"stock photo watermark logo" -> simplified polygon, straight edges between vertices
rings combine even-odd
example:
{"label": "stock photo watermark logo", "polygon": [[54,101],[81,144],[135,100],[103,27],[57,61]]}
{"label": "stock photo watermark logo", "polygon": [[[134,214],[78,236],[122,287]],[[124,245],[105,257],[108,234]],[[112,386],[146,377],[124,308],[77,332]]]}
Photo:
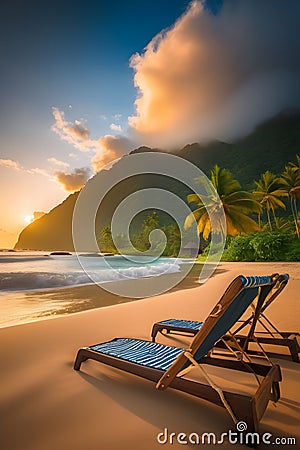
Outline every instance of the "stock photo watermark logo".
{"label": "stock photo watermark logo", "polygon": [[261,444],[270,445],[278,445],[282,446],[297,445],[296,438],[294,437],[276,437],[268,432],[262,434],[255,432],[247,432],[247,422],[241,421],[236,424],[236,430],[229,430],[218,435],[213,432],[204,432],[200,434],[196,432],[187,433],[181,432],[177,433],[171,432],[166,428],[157,435],[157,442],[162,445],[167,444],[174,445],[172,444],[191,445],[222,445],[226,443],[234,445],[238,444],[252,446],[250,447],[255,447]]}
{"label": "stock photo watermark logo", "polygon": [[[121,199],[113,213],[110,225],[112,239],[118,254],[126,263],[126,267],[137,267],[135,272],[116,267],[114,257],[106,257],[102,259],[107,269],[111,271],[114,280],[131,280],[143,273],[143,265],[151,270],[151,276],[140,277],[138,283],[107,283],[96,269],[92,270],[82,257],[79,261],[83,269],[92,281],[111,293],[126,297],[140,298],[157,295],[169,290],[185,278],[194,265],[200,244],[196,219],[190,225],[190,236],[195,248],[191,258],[182,260],[184,256],[184,225],[186,217],[192,213],[187,203],[177,194],[166,188],[150,187],[137,190]],[[149,152],[128,155],[107,165],[89,181],[79,194],[73,213],[72,232],[74,246],[77,256],[82,252],[101,252],[97,239],[96,220],[97,214],[101,213],[101,204],[105,198],[117,186],[124,181],[137,176],[152,175],[180,183],[199,198],[208,215],[211,229],[209,250],[207,258],[202,267],[199,277],[199,282],[203,283],[212,275],[220,260],[224,249],[226,237],[226,220],[221,200],[210,181],[198,167],[180,157],[164,153]],[[159,264],[167,242],[167,237],[162,229],[152,230],[149,234],[149,250],[141,251],[134,247],[130,238],[130,227],[135,217],[140,213],[148,210],[162,211],[171,217],[180,231],[180,248],[176,258],[170,258],[167,264]],[[167,278],[160,275],[173,274]]]}

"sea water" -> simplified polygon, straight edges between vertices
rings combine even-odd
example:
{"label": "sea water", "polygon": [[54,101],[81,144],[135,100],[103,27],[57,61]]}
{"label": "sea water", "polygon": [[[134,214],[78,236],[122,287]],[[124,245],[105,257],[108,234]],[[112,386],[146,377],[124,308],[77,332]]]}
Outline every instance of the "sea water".
{"label": "sea water", "polygon": [[[69,288],[98,283],[120,282],[130,279],[168,274],[180,271],[180,265],[183,261],[163,257],[155,259],[143,256],[135,257],[134,260],[121,255],[105,256],[98,254],[88,254],[52,255],[47,252],[26,252],[0,252],[0,327],[29,322],[41,319],[100,306],[91,303],[90,298],[76,298],[76,295],[58,295],[62,288]],[[122,302],[116,299],[116,303]]]}

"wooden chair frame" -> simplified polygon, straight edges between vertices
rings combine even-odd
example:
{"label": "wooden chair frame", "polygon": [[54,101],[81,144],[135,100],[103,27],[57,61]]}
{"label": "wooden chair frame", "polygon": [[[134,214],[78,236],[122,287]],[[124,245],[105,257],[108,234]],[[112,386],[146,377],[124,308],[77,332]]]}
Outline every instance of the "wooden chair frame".
{"label": "wooden chair frame", "polygon": [[[232,332],[241,346],[249,355],[261,355],[265,353],[269,356],[284,358],[289,356],[269,351],[264,352],[260,344],[265,344],[278,346],[282,346],[288,348],[290,355],[290,359],[295,362],[300,362],[299,356],[300,350],[300,332],[280,332],[264,313],[269,306],[279,295],[286,286],[290,277],[286,274],[274,274],[270,276],[274,279],[274,284],[271,289],[266,289],[264,293],[268,293],[263,297],[261,296],[256,305],[252,305],[253,310],[251,315],[245,320],[240,320],[241,325]],[[169,325],[161,322],[157,322],[152,326],[151,337],[154,343],[158,333],[165,334],[179,334],[189,336],[195,336],[198,330],[182,326]],[[257,332],[257,326],[258,322],[264,328],[265,332]],[[239,334],[246,326],[250,327],[248,334]],[[250,342],[259,344],[257,349],[250,349]],[[224,343],[220,341],[215,345],[224,349]]]}

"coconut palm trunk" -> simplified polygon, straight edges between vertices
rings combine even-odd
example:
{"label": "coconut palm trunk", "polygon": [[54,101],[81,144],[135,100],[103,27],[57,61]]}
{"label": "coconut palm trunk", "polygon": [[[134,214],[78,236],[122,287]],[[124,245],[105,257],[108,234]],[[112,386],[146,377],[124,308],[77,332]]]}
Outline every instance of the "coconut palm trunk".
{"label": "coconut palm trunk", "polygon": [[296,232],[299,239],[300,235],[299,224],[298,220],[297,197],[300,197],[300,172],[299,165],[300,159],[297,155],[298,166],[294,164],[290,163],[286,166],[285,170],[282,174],[280,179],[282,187],[283,187],[289,197],[291,209],[293,216]]}
{"label": "coconut palm trunk", "polygon": [[253,191],[254,196],[261,204],[266,210],[267,218],[270,231],[273,231],[271,220],[270,212],[271,210],[276,226],[278,226],[278,222],[277,218],[275,214],[275,209],[280,208],[285,209],[286,207],[284,203],[280,198],[287,196],[285,190],[280,189],[279,182],[279,178],[274,174],[269,171],[262,174],[260,180],[255,182],[256,188],[254,192]]}
{"label": "coconut palm trunk", "polygon": [[266,210],[267,214],[267,218],[270,230],[271,231],[273,231],[271,222],[270,213],[269,209],[267,208]]}
{"label": "coconut palm trunk", "polygon": [[290,196],[290,203],[292,212],[295,225],[296,233],[297,233],[297,237],[300,238],[299,226],[298,221],[298,213],[297,209],[296,198],[291,195]]}

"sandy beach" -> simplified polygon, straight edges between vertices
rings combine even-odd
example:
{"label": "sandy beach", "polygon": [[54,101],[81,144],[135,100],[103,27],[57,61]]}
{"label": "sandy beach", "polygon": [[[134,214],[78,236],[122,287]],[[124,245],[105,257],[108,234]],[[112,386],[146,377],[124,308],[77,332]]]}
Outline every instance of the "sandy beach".
{"label": "sandy beach", "polygon": [[[172,317],[199,320],[205,318],[231,280],[239,274],[248,275],[268,275],[275,272],[290,274],[290,281],[286,289],[268,310],[268,316],[283,331],[299,331],[300,304],[299,300],[300,284],[300,263],[221,263],[218,268],[218,272],[203,285],[197,284],[195,276],[179,288],[157,297],[89,310],[53,319],[0,329],[1,401],[1,449],[6,450],[113,450],[121,449],[146,450],[163,448],[183,448],[177,443],[161,445],[157,441],[157,435],[167,428],[170,433],[213,432],[219,435],[235,427],[226,411],[202,400],[170,390],[164,392],[156,391],[154,383],[92,361],[83,364],[81,372],[75,372],[72,367],[78,348],[106,341],[116,337],[134,337],[149,340],[152,324],[156,321]],[[295,437],[297,441],[296,449],[300,447],[300,393],[299,384],[300,364],[276,358],[282,369],[283,376],[281,399],[276,407],[270,403],[261,422],[260,432],[269,432],[275,437]],[[82,295],[86,298],[110,295],[97,287],[74,288],[73,295]],[[182,346],[188,344],[188,337],[158,337],[158,342]],[[221,368],[214,371],[218,384],[234,382]],[[221,448],[247,448],[240,445],[222,444]],[[270,446],[261,444],[262,449]],[[281,444],[276,448],[286,448]],[[59,295],[65,295],[62,289]]]}

